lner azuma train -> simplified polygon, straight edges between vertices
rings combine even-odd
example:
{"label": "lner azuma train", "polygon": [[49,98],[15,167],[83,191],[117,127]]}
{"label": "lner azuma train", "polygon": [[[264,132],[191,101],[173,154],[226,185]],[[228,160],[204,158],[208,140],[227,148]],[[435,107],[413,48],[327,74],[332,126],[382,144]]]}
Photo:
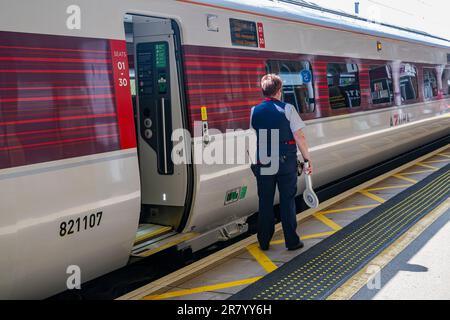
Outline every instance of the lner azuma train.
{"label": "lner azuma train", "polygon": [[[58,0],[2,0],[0,14],[0,298],[44,298],[64,290],[73,270],[81,271],[81,281],[85,282],[126,265],[131,255],[144,257],[174,245],[196,251],[218,241],[230,239],[246,231],[246,219],[257,211],[256,185],[248,164],[219,164],[173,163],[171,133],[176,129],[186,129],[193,137],[191,145],[202,150],[215,143],[219,129],[225,139],[255,138],[249,127],[250,108],[262,100],[259,84],[261,76],[268,72],[279,73],[284,81],[284,100],[296,107],[307,124],[306,132],[316,170],[313,183],[319,187],[449,134],[450,42],[424,33],[369,22],[331,12],[323,12],[283,2],[242,0],[95,0],[62,1]],[[226,135],[227,129],[244,129]],[[304,189],[299,181],[299,194]]]}

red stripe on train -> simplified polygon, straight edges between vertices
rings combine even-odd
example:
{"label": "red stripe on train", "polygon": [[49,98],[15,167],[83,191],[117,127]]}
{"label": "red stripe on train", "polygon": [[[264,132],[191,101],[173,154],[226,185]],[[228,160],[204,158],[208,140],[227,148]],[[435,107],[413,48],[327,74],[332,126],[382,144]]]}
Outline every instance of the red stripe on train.
{"label": "red stripe on train", "polygon": [[60,140],[42,143],[31,144],[29,145],[23,145],[12,147],[8,147],[0,148],[0,151],[9,151],[20,150],[24,148],[26,149],[29,148],[33,148],[46,146],[58,144],[63,144],[77,142],[89,141],[94,140],[113,137],[117,136],[117,134],[109,134],[111,135],[107,135],[99,136],[82,138],[72,139]]}
{"label": "red stripe on train", "polygon": [[50,51],[57,51],[74,52],[95,53],[108,53],[108,51],[98,50],[78,49],[57,48],[45,47],[38,47],[18,46],[8,46],[0,45],[0,49],[10,49],[29,50]]}
{"label": "red stripe on train", "polygon": [[13,102],[42,101],[49,101],[70,100],[76,100],[91,99],[110,98],[114,97],[114,95],[108,94],[104,94],[102,95],[90,95],[68,96],[63,96],[41,97],[18,98],[0,99],[0,102],[9,103],[9,102]]}
{"label": "red stripe on train", "polygon": [[46,62],[52,62],[85,63],[99,63],[103,64],[112,62],[110,61],[112,60],[104,59],[86,59],[64,58],[44,58],[24,57],[0,57],[0,61],[25,61]]}
{"label": "red stripe on train", "polygon": [[0,69],[0,73],[29,73],[46,74],[44,73],[51,74],[104,74],[110,74],[113,73],[109,70],[90,70],[86,69],[76,70],[51,70],[19,69]]}
{"label": "red stripe on train", "polygon": [[0,122],[0,125],[8,125],[27,124],[31,123],[52,122],[57,122],[74,120],[83,119],[91,119],[100,118],[117,117],[116,113],[111,113],[109,114],[91,115],[75,116],[61,117],[49,118],[41,119],[23,120],[4,122]]}

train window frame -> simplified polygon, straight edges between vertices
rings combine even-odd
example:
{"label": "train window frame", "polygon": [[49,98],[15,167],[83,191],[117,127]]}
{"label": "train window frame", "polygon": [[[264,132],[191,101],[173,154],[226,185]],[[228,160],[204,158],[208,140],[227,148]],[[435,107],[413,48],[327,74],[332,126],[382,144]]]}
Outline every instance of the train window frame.
{"label": "train window frame", "polygon": [[[327,83],[328,89],[329,105],[331,110],[335,111],[353,109],[358,109],[362,108],[361,84],[360,70],[360,66],[354,62],[339,61],[337,62],[331,61],[327,63],[326,70]],[[359,105],[355,106],[351,105],[351,101],[349,95],[347,95],[348,100],[350,104],[347,104],[347,99],[343,96],[344,100],[345,106],[339,107],[333,107],[332,98],[336,96],[331,96],[331,91],[333,87],[346,87],[341,85],[341,78],[339,78],[339,86],[330,86],[329,79],[330,78],[329,73],[329,69],[331,65],[335,65],[344,66],[348,69],[346,73],[352,73],[356,75],[355,83],[357,83],[359,95],[360,96],[355,98],[359,100]],[[356,71],[352,72],[348,71],[349,65],[356,66]],[[345,72],[341,72],[339,75],[343,74]],[[336,78],[336,75],[332,76]]]}
{"label": "train window frame", "polygon": [[[439,95],[438,76],[437,70],[435,68],[429,67],[424,67],[422,70],[423,90],[424,101],[429,101],[433,100],[438,99]],[[435,85],[435,90],[434,92],[432,87],[431,97],[427,95],[427,85],[426,81],[428,80],[426,77],[426,72],[430,72],[434,75]]]}
{"label": "train window frame", "polygon": [[[284,82],[283,76],[281,74],[281,69],[280,64],[285,63],[300,64],[302,69],[291,73],[298,73],[299,76],[304,77],[300,74],[305,70],[310,71],[311,80],[305,85],[301,77],[302,81],[300,85],[293,84],[293,93],[295,96],[295,103],[293,103],[287,99],[284,89],[285,85],[283,83],[283,94],[282,98],[284,102],[292,104],[296,109],[299,114],[304,115],[308,115],[315,114],[317,109],[316,106],[316,95],[314,77],[313,66],[310,60],[304,59],[292,60],[294,59],[268,59],[266,62],[266,69],[267,73],[274,73],[280,75]],[[306,87],[306,90],[308,97],[304,97],[300,96],[303,92],[305,88],[300,88],[300,93],[296,87]],[[279,65],[276,71],[271,64],[276,63]],[[302,101],[303,98],[308,99],[308,103],[303,104]],[[306,63],[309,65],[309,69],[306,69],[304,65],[302,65]],[[312,85],[308,88],[308,84]],[[311,98],[310,93],[313,93]]]}
{"label": "train window frame", "polygon": [[[390,107],[394,105],[395,101],[394,79],[391,65],[387,64],[375,64],[370,66],[369,67],[369,74],[370,96],[370,102],[372,106],[376,106],[378,108],[386,107]],[[385,68],[386,72],[386,79],[382,78],[375,78],[371,75],[374,71],[378,69],[383,69],[381,68]],[[380,96],[376,99],[374,98],[374,94],[383,92],[387,91],[388,97],[384,97]],[[389,102],[375,102],[375,100],[381,100],[383,99],[389,99]],[[375,90],[380,84],[381,82],[382,90]],[[383,80],[387,80],[387,82],[383,83]],[[384,87],[386,84],[386,89]]]}
{"label": "train window frame", "polygon": [[[442,91],[443,96],[450,96],[450,66],[445,68],[444,69],[442,75],[442,87],[443,93]],[[448,76],[447,83],[447,87],[446,92],[448,93],[445,93],[444,86],[445,81],[445,77],[446,75]]]}
{"label": "train window frame", "polygon": [[415,64],[407,62],[405,62],[400,65],[400,69],[401,68],[405,65],[405,71],[404,71],[406,74],[406,65],[412,66],[415,71],[415,77],[414,75],[415,81],[416,79],[415,84],[416,94],[414,98],[408,99],[404,98],[402,88],[402,78],[409,77],[407,76],[402,76],[401,73],[401,69],[399,71],[399,81],[400,87],[398,88],[400,91],[401,99],[401,103],[402,105],[406,105],[419,102],[420,98],[419,87],[419,70]]}

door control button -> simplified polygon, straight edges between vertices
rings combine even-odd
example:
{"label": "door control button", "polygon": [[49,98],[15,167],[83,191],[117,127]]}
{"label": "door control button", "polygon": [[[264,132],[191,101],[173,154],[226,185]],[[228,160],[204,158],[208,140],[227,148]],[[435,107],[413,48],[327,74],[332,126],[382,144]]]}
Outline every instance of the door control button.
{"label": "door control button", "polygon": [[148,118],[144,120],[144,126],[147,128],[151,128],[152,126],[152,120]]}
{"label": "door control button", "polygon": [[153,135],[153,134],[152,130],[147,129],[147,131],[146,129],[144,133],[146,138],[147,139],[151,139]]}

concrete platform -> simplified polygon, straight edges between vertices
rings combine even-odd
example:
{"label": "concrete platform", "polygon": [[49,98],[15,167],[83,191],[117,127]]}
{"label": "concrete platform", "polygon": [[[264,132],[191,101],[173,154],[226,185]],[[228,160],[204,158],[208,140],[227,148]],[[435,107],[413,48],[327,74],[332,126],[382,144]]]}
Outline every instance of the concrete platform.
{"label": "concrete platform", "polygon": [[450,300],[450,210],[446,210],[448,211],[436,221],[427,229],[399,255],[376,275],[379,279],[381,284],[380,288],[369,288],[366,286],[357,293],[352,300]]}

